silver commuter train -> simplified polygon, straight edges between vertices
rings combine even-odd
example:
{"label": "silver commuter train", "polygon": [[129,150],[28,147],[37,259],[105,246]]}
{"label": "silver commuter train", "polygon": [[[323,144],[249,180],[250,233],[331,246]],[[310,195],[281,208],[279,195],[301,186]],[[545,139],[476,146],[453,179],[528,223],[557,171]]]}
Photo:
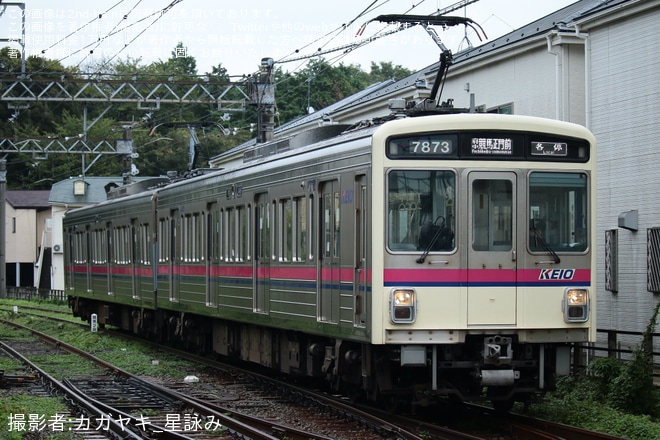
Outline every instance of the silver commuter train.
{"label": "silver commuter train", "polygon": [[66,276],[70,304],[75,315],[89,321],[94,313],[99,323],[117,326],[152,339],[169,341],[203,352],[211,351],[293,374],[326,378],[333,388],[387,404],[422,403],[447,395],[466,401],[489,400],[503,410],[553,386],[555,376],[569,374],[575,345],[595,340],[595,137],[580,125],[532,117],[486,114],[457,114],[399,118],[309,143],[310,134],[258,145],[245,154],[244,164],[69,212],[64,219]]}

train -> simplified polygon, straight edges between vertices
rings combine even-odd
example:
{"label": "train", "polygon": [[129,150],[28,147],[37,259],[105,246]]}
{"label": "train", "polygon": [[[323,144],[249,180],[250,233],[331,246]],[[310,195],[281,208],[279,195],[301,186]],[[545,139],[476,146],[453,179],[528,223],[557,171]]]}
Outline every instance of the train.
{"label": "train", "polygon": [[324,380],[331,390],[393,408],[405,405],[426,405],[447,398],[464,402],[485,401],[504,411],[516,402],[528,402],[555,386],[557,377],[571,374],[578,348],[596,338],[595,279],[596,140],[587,128],[577,124],[530,116],[477,113],[423,114],[414,116],[402,115],[351,125],[332,124],[246,148],[241,163],[158,184],[66,213],[63,221],[67,295],[74,316],[111,325],[155,341],[175,344],[186,349],[259,364],[278,373]]}

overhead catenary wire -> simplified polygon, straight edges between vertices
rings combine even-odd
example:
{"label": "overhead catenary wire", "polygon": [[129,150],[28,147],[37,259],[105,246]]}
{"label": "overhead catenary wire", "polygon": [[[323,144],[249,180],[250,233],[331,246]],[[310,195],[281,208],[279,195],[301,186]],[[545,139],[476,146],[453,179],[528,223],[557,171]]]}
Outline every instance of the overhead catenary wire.
{"label": "overhead catenary wire", "polygon": [[111,11],[126,0],[120,0],[112,6],[102,13],[99,14],[86,23],[76,29],[55,42],[45,49],[41,50],[41,54],[45,54],[49,50],[58,45],[84,29],[88,26],[92,24],[96,21],[101,19],[103,15],[107,14]]}
{"label": "overhead catenary wire", "polygon": [[[61,62],[86,50],[93,46],[95,46],[76,67],[79,67],[84,60],[103,42],[112,37],[144,22],[150,18],[155,17],[153,21],[137,33],[129,42],[124,44],[116,53],[103,63],[102,67],[106,66],[130,45],[134,42],[175,6],[184,0],[172,0],[168,5],[138,19],[137,20],[118,29],[117,27],[127,18],[129,14],[124,14],[118,24],[102,38],[100,38],[56,60]],[[44,54],[49,50],[63,42],[101,18],[126,0],[121,0],[104,12],[99,14],[88,22],[65,36],[47,48],[40,52]],[[137,5],[130,9],[130,14],[137,6]]]}
{"label": "overhead catenary wire", "polygon": [[94,47],[77,65],[79,68],[81,65],[108,37],[114,35],[115,31],[120,24],[125,20],[127,20],[131,13],[138,7],[142,0],[138,0],[132,8],[125,14],[122,17],[108,33],[103,37],[98,37],[97,43]]}

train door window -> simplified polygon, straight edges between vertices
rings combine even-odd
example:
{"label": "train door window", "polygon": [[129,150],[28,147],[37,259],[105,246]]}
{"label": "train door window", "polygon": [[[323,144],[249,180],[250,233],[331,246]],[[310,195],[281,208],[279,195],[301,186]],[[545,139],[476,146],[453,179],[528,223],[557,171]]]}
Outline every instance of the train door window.
{"label": "train door window", "polygon": [[166,218],[160,218],[158,222],[158,235],[159,239],[158,254],[158,263],[164,263],[169,261],[170,249],[170,234],[169,230],[170,226],[169,220]]}
{"label": "train door window", "polygon": [[314,208],[314,198],[311,194],[308,199],[307,219],[308,231],[308,250],[309,260],[313,260],[315,256],[315,245],[318,241],[314,238],[316,229],[315,227]]}
{"label": "train door window", "polygon": [[91,246],[91,262],[94,264],[99,264],[99,260],[97,250],[99,246],[97,232],[97,230],[92,230],[90,236]]}
{"label": "train door window", "polygon": [[387,206],[388,210],[387,243],[390,251],[418,251],[427,249],[431,251],[452,251],[455,247],[454,241],[455,229],[455,201],[456,195],[455,172],[447,170],[392,170],[388,175],[388,183]]}
{"label": "train door window", "polygon": [[473,181],[472,191],[473,195],[472,244],[473,249],[479,251],[506,251],[512,249],[513,219],[513,188],[511,180],[497,179],[477,179]]}
{"label": "train door window", "polygon": [[588,213],[587,175],[583,173],[553,172],[532,172],[529,177],[529,240],[528,247],[531,252],[546,252],[550,249],[563,252],[584,252],[588,246]]}
{"label": "train door window", "polygon": [[251,205],[248,204],[244,209],[244,212],[242,217],[241,226],[242,246],[244,250],[245,261],[252,261],[251,250],[251,216],[252,214]]}
{"label": "train door window", "polygon": [[237,246],[236,244],[237,252],[237,262],[244,262],[249,260],[247,251],[248,243],[248,217],[245,206],[238,206],[236,209],[236,221],[237,225],[236,236]]}
{"label": "train door window", "polygon": [[282,262],[291,262],[293,259],[293,203],[292,199],[281,199],[279,206],[279,220],[280,230],[278,240],[279,238],[279,260]]}
{"label": "train door window", "polygon": [[205,261],[206,255],[205,256],[204,239],[205,236],[204,231],[204,218],[202,213],[198,212],[193,215],[194,223],[194,234],[193,236],[195,244],[194,255],[196,262],[201,262]]}
{"label": "train door window", "polygon": [[293,219],[292,224],[291,237],[292,243],[291,248],[293,261],[303,262],[306,260],[308,236],[307,228],[309,224],[307,218],[307,207],[305,197],[298,197],[293,199],[292,204],[292,210],[291,214]]}
{"label": "train door window", "polygon": [[226,239],[227,237],[228,248],[227,261],[233,262],[237,261],[237,225],[236,214],[235,209],[229,208],[225,210],[227,222],[227,232]]}
{"label": "train door window", "polygon": [[139,248],[140,244],[139,233],[139,229],[137,223],[137,219],[133,219],[131,222],[131,226],[127,228],[127,231],[130,235],[131,240],[129,249],[129,258],[131,266],[131,279],[132,297],[135,299],[139,299],[139,291],[137,275],[137,268],[139,256]]}
{"label": "train door window", "polygon": [[168,267],[169,271],[168,275],[169,287],[169,301],[178,303],[180,290],[179,288],[180,278],[176,273],[176,269],[177,262],[181,261],[182,257],[182,244],[181,240],[182,236],[182,220],[181,215],[178,209],[172,209],[169,214],[168,221],[169,219],[169,235],[167,239],[170,243],[169,249],[169,262]]}
{"label": "train door window", "polygon": [[277,229],[277,222],[278,220],[276,216],[277,208],[277,203],[274,199],[269,206],[270,212],[270,216],[273,220],[273,232],[270,237],[271,243],[270,245],[271,253],[270,257],[272,261],[276,261],[277,257],[276,255],[277,249],[277,240],[278,238],[276,233]]}
{"label": "train door window", "polygon": [[217,264],[220,260],[220,213],[214,203],[209,206],[207,217],[207,232],[208,242],[207,246],[208,260],[212,263]]}
{"label": "train door window", "polygon": [[340,201],[339,192],[337,192],[324,194],[323,205],[323,212],[324,218],[323,222],[324,230],[324,247],[323,252],[324,258],[337,258],[339,255],[339,242],[338,242],[340,227]]}
{"label": "train door window", "polygon": [[189,236],[189,229],[191,224],[190,220],[190,216],[186,215],[181,218],[182,223],[181,228],[181,260],[184,262],[190,261],[189,260],[190,247],[193,246]]}

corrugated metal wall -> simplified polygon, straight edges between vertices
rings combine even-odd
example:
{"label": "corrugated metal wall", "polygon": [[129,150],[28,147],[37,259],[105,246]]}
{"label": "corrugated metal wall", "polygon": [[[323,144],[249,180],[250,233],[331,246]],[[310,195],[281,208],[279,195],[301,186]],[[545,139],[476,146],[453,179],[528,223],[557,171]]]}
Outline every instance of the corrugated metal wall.
{"label": "corrugated metal wall", "polygon": [[[656,4],[656,8],[639,15],[620,17],[604,26],[590,28],[591,127],[599,143],[598,177],[599,183],[598,201],[599,265],[598,294],[598,328],[640,332],[645,330],[654,307],[658,300],[658,295],[647,291],[647,229],[660,226],[660,91],[660,10]],[[639,220],[637,233],[623,228],[618,230],[618,294],[606,291],[604,271],[605,265],[604,246],[606,229],[617,229],[619,214],[631,210],[638,210]]]}

